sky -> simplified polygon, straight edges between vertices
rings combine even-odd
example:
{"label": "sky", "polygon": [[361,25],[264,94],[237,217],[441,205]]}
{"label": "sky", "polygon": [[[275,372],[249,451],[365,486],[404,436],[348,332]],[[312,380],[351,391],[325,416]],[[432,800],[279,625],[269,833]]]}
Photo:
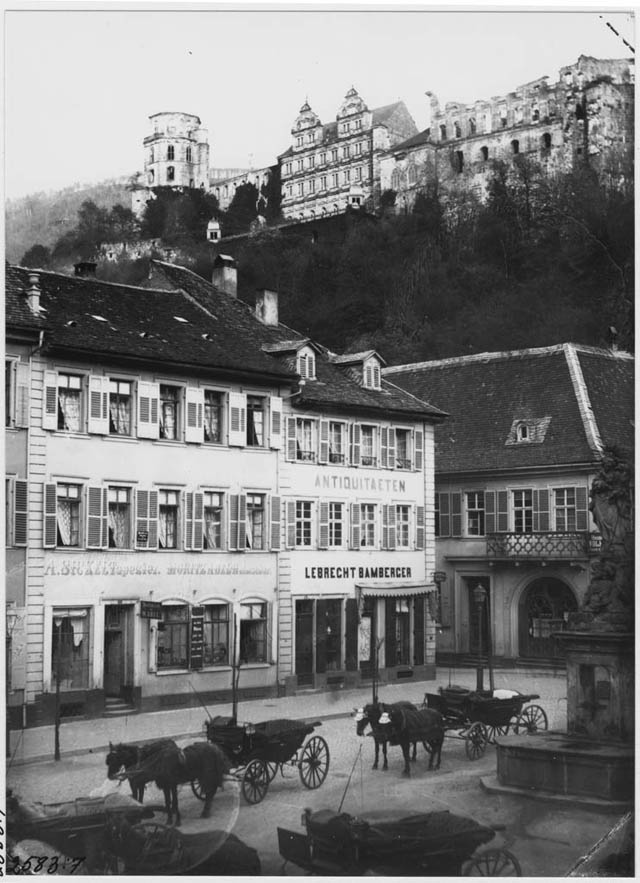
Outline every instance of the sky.
{"label": "sky", "polygon": [[108,3],[96,7],[66,4],[64,9],[45,6],[5,10],[4,16],[4,190],[7,198],[130,174],[143,168],[142,139],[150,132],[149,115],[162,111],[197,113],[209,134],[212,167],[259,167],[272,164],[291,141],[291,127],[305,98],[324,123],[333,120],[346,92],[353,85],[371,109],[403,99],[420,130],[428,126],[428,89],[441,101],[467,102],[504,94],[517,86],[547,74],[554,83],[561,66],[575,62],[581,54],[612,58],[632,57],[622,38],[635,47],[633,5],[569,7],[562,12],[513,6],[490,12],[477,7],[401,8],[322,6],[301,8],[265,6],[228,8],[146,5],[131,9]]}

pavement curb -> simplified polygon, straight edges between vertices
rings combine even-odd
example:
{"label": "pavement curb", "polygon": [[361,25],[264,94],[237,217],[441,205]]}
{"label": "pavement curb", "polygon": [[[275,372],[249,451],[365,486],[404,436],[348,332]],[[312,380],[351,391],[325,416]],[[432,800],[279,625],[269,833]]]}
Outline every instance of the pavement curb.
{"label": "pavement curb", "polygon": [[488,793],[504,794],[519,797],[526,797],[530,799],[547,802],[555,805],[573,807],[577,805],[584,809],[598,812],[625,813],[633,808],[633,801],[611,801],[594,797],[585,797],[587,796],[557,794],[536,789],[531,789],[501,784],[496,776],[480,776],[481,787]]}

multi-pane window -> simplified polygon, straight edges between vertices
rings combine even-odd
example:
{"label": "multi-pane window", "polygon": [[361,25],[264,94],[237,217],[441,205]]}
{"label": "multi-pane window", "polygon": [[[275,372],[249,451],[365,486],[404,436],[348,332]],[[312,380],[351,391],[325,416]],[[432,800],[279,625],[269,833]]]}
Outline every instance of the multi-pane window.
{"label": "multi-pane window", "polygon": [[218,550],[222,548],[223,501],[223,494],[219,492],[204,492],[203,496],[204,510],[203,548],[210,550]]}
{"label": "multi-pane window", "polygon": [[343,148],[343,159],[348,159],[350,155],[350,150],[349,145],[345,145]]}
{"label": "multi-pane window", "polygon": [[341,669],[342,629],[342,609],[343,605],[341,599],[330,599],[326,601],[325,621],[324,625],[325,637],[326,667],[327,671],[335,671]]}
{"label": "multi-pane window", "polygon": [[312,419],[298,418],[296,421],[296,460],[309,462],[315,460],[315,423]]}
{"label": "multi-pane window", "polygon": [[338,173],[334,173],[331,175],[332,181],[332,187],[336,188],[339,186],[338,177]]}
{"label": "multi-pane window", "polygon": [[411,435],[410,430],[406,429],[395,429],[396,453],[396,468],[401,469],[411,469]]}
{"label": "multi-pane window", "polygon": [[358,182],[362,179],[362,168],[358,166],[355,170],[355,178]]}
{"label": "multi-pane window", "polygon": [[484,492],[466,492],[467,536],[485,536],[485,505]]}
{"label": "multi-pane window", "polygon": [[310,179],[308,183],[310,193],[314,193],[315,191],[315,181],[314,179]]}
{"label": "multi-pane window", "polygon": [[265,496],[262,494],[247,494],[246,501],[246,549],[261,550],[265,548]]}
{"label": "multi-pane window", "polygon": [[169,145],[167,149],[167,160],[169,161],[173,161],[175,157],[175,149],[173,145]]}
{"label": "multi-pane window", "polygon": [[265,441],[264,434],[264,424],[265,402],[264,397],[259,396],[247,395],[247,445],[260,447],[264,446]]}
{"label": "multi-pane window", "polygon": [[326,190],[327,188],[327,176],[323,174],[320,178],[320,189],[322,190]]}
{"label": "multi-pane window", "polygon": [[160,414],[159,437],[162,439],[175,440],[179,438],[179,413],[180,391],[178,387],[160,384]]}
{"label": "multi-pane window", "polygon": [[81,396],[82,380],[81,376],[59,373],[57,382],[58,388],[58,412],[57,429],[76,432],[81,431]]}
{"label": "multi-pane window", "polygon": [[310,547],[312,540],[312,506],[311,502],[298,500],[296,503],[296,547]]}
{"label": "multi-pane window", "polygon": [[90,611],[86,608],[54,608],[52,614],[52,644],[51,669],[53,683],[58,682],[61,690],[81,689],[89,686],[91,665],[90,638]]}
{"label": "multi-pane window", "polygon": [[224,393],[211,390],[205,390],[204,395],[204,442],[220,444],[223,440]]}
{"label": "multi-pane window", "polygon": [[341,547],[343,544],[344,528],[344,504],[339,502],[329,502],[329,547]]}
{"label": "multi-pane window", "polygon": [[176,549],[178,545],[178,524],[179,492],[176,490],[160,490],[158,501],[159,505],[158,530],[158,538],[159,548],[164,549]]}
{"label": "multi-pane window", "polygon": [[361,520],[360,525],[360,546],[366,548],[375,548],[375,542],[376,514],[376,508],[375,504],[361,504],[360,511]]}
{"label": "multi-pane window", "polygon": [[56,491],[57,500],[56,507],[57,547],[79,547],[80,535],[80,508],[81,486],[73,484],[58,483]]}
{"label": "multi-pane window", "polygon": [[376,427],[368,425],[362,425],[360,441],[361,445],[361,454],[360,459],[363,466],[377,466],[377,448]]}
{"label": "multi-pane window", "polygon": [[339,422],[331,421],[329,424],[329,463],[344,463],[346,459],[345,455],[344,444],[345,435],[344,428],[344,424]]}
{"label": "multi-pane window", "polygon": [[396,654],[395,665],[405,665],[410,664],[410,638],[411,634],[410,623],[410,613],[409,604],[407,599],[399,599],[394,603],[396,604],[395,615],[395,646]]}
{"label": "multi-pane window", "polygon": [[517,533],[532,533],[533,529],[533,505],[532,492],[529,488],[528,490],[513,490],[513,497],[514,531]]}
{"label": "multi-pane window", "polygon": [[163,605],[163,619],[159,624],[157,635],[157,668],[188,668],[188,645],[189,609],[186,604],[179,605]]}
{"label": "multi-pane window", "polygon": [[108,531],[109,535],[108,542],[109,548],[129,549],[131,545],[131,512],[130,489],[122,487],[108,487]]}
{"label": "multi-pane window", "polygon": [[189,145],[186,148],[186,161],[190,163],[191,161],[192,163],[192,149]]}
{"label": "multi-pane window", "polygon": [[362,151],[362,144],[363,143],[359,142],[355,144],[355,154],[357,155],[361,155]]}
{"label": "multi-pane window", "polygon": [[337,148],[335,148],[331,150],[331,161],[333,162],[337,162],[338,160],[338,152]]}
{"label": "multi-pane window", "polygon": [[132,402],[132,385],[130,381],[114,380],[109,380],[109,432],[112,434],[123,435],[127,436],[131,434]]}
{"label": "multi-pane window", "polygon": [[402,548],[406,549],[410,548],[410,507],[407,505],[396,505],[396,548]]}
{"label": "multi-pane window", "polygon": [[267,603],[246,603],[240,605],[240,663],[258,663],[267,661]]}
{"label": "multi-pane window", "polygon": [[562,488],[554,490],[555,502],[555,527],[556,531],[576,531],[576,499],[575,488]]}
{"label": "multi-pane window", "polygon": [[351,173],[348,169],[344,171],[344,181],[345,185],[350,183],[350,179]]}
{"label": "multi-pane window", "polygon": [[325,152],[321,152],[319,156],[319,160],[320,164],[325,164],[326,162],[326,154]]}
{"label": "multi-pane window", "polygon": [[203,659],[204,665],[229,664],[229,608],[227,604],[205,605],[204,612],[203,635],[204,644]]}
{"label": "multi-pane window", "polygon": [[309,156],[308,161],[309,167],[310,169],[314,168],[315,164],[315,157],[313,156]]}
{"label": "multi-pane window", "polygon": [[299,196],[303,196],[304,194],[304,182],[299,182],[297,186],[298,197]]}

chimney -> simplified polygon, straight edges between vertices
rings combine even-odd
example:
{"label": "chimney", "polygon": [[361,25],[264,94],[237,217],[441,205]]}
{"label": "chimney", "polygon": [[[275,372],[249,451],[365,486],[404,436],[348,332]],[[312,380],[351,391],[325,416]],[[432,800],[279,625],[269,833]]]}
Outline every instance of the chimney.
{"label": "chimney", "polygon": [[212,284],[217,288],[231,297],[237,298],[237,266],[235,261],[231,256],[219,254],[216,258],[213,265]]}
{"label": "chimney", "polygon": [[95,277],[97,265],[95,262],[87,261],[82,261],[74,264],[75,276],[84,278]]}
{"label": "chimney", "polygon": [[27,297],[27,301],[30,311],[36,315],[40,315],[40,297],[41,293],[40,282],[40,277],[38,273],[30,272],[29,275],[29,287],[24,291]]}
{"label": "chimney", "polygon": [[256,317],[265,325],[274,326],[278,326],[278,293],[268,289],[258,289],[256,297],[255,310]]}

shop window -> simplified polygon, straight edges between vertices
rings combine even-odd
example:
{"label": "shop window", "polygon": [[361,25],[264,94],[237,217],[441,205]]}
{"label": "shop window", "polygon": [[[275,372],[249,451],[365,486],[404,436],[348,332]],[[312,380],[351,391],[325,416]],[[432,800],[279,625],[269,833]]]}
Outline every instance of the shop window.
{"label": "shop window", "polygon": [[245,603],[240,605],[240,663],[263,663],[267,661],[267,603]]}
{"label": "shop window", "polygon": [[109,548],[127,549],[131,547],[131,508],[130,489],[123,487],[109,487],[108,492],[108,544]]}
{"label": "shop window", "polygon": [[58,409],[57,426],[58,430],[77,432],[81,431],[82,421],[82,403],[81,398],[82,376],[59,373],[57,383],[57,405]]}
{"label": "shop window", "polygon": [[58,483],[56,487],[56,531],[57,535],[56,544],[60,548],[75,547],[80,546],[80,514],[81,486],[76,484]]}
{"label": "shop window", "polygon": [[360,546],[363,548],[375,548],[376,540],[376,504],[360,504]]}
{"label": "shop window", "polygon": [[223,426],[224,408],[225,400],[224,393],[211,390],[205,390],[204,395],[204,441],[208,443],[219,444],[223,443]]}
{"label": "shop window", "polygon": [[296,547],[310,547],[312,543],[312,503],[308,501],[302,501],[298,500],[296,503]]}
{"label": "shop window", "polygon": [[399,428],[395,430],[395,449],[396,453],[395,462],[396,469],[410,470],[412,465],[411,450],[411,431],[408,429],[401,429]]}
{"label": "shop window", "polygon": [[83,689],[90,686],[90,619],[89,610],[85,608],[54,608],[52,618],[52,652],[51,663],[53,684],[59,683],[60,690]]}
{"label": "shop window", "polygon": [[185,604],[177,605],[163,605],[163,620],[158,623],[157,652],[157,669],[178,668],[187,669],[188,663],[189,607]]}
{"label": "shop window", "polygon": [[329,526],[328,537],[329,547],[334,548],[342,547],[344,542],[344,504],[339,502],[330,502],[328,511],[329,517]]}
{"label": "shop window", "polygon": [[204,520],[203,543],[204,550],[222,550],[223,542],[224,495],[219,492],[208,491],[203,493],[203,516]]}
{"label": "shop window", "polygon": [[407,505],[397,505],[395,508],[396,522],[396,548],[401,548],[406,549],[410,548],[410,507]]}
{"label": "shop window", "polygon": [[158,543],[160,549],[174,549],[178,548],[178,532],[179,492],[175,490],[160,490],[158,493],[159,513],[158,522]]}
{"label": "shop window", "polygon": [[484,492],[466,492],[467,535],[477,537],[485,535],[485,497]]}
{"label": "shop window", "polygon": [[330,421],[329,426],[329,463],[345,463],[346,459],[345,450],[345,424],[335,421]]}
{"label": "shop window", "polygon": [[229,664],[230,657],[229,648],[229,608],[227,604],[217,604],[215,605],[205,605],[204,610],[203,637],[204,644],[203,665],[222,665]]}
{"label": "shop window", "polygon": [[109,430],[110,434],[130,436],[131,432],[132,400],[132,385],[130,381],[115,380],[113,379],[109,381]]}
{"label": "shop window", "polygon": [[410,611],[408,599],[396,599],[395,604],[395,641],[396,659],[391,661],[387,660],[387,665],[391,664],[400,665],[408,665],[411,663],[410,644],[411,633],[410,624]]}
{"label": "shop window", "polygon": [[261,396],[247,395],[247,446],[252,446],[263,447],[265,443],[264,430],[265,420],[264,416],[265,412],[265,398]]}
{"label": "shop window", "polygon": [[159,438],[169,440],[177,440],[179,437],[179,422],[180,388],[161,384],[160,387],[160,415]]}
{"label": "shop window", "polygon": [[514,523],[514,532],[521,534],[533,533],[533,502],[531,490],[516,490],[512,492]]}
{"label": "shop window", "polygon": [[266,513],[265,510],[265,495],[261,494],[246,494],[246,548],[250,550],[262,550],[266,548],[265,520]]}
{"label": "shop window", "polygon": [[336,671],[342,669],[342,600],[338,599],[331,599],[326,601],[323,625],[325,641],[326,671]]}
{"label": "shop window", "polygon": [[360,430],[360,461],[363,466],[377,466],[377,435],[375,426],[367,425],[361,425]]}

